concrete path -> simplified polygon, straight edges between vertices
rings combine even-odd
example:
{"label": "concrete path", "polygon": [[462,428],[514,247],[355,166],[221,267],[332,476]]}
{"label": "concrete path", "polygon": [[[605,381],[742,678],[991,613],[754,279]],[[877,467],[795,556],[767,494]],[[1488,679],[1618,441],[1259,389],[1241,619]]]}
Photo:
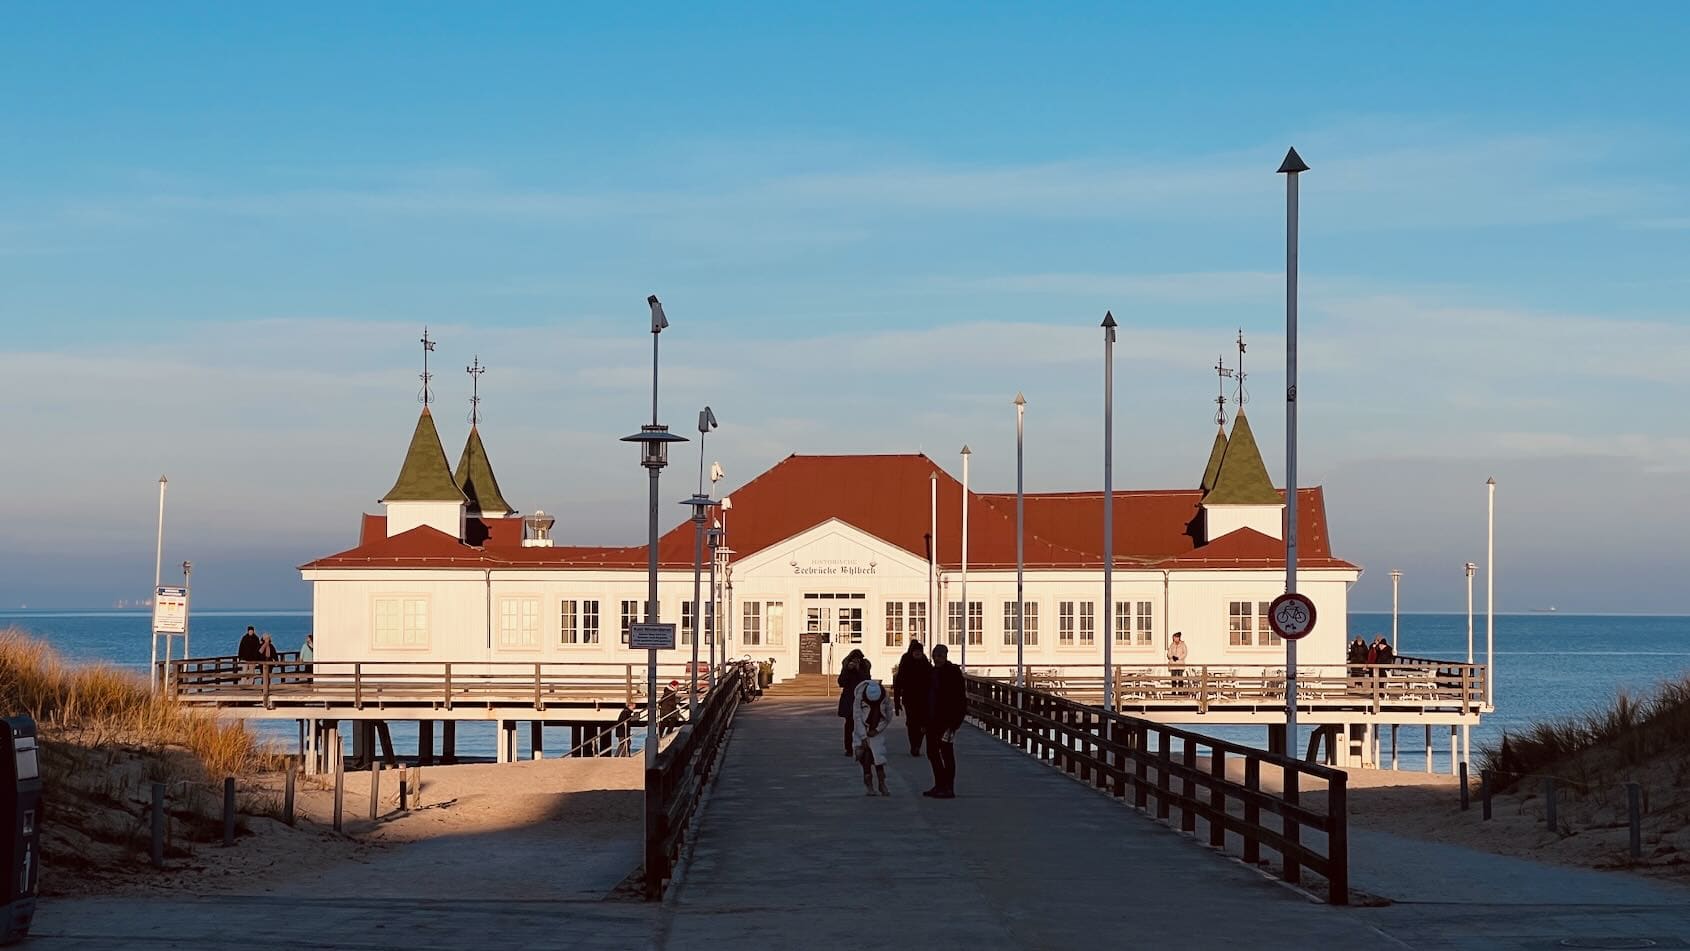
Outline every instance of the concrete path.
{"label": "concrete path", "polygon": [[856,765],[841,753],[839,722],[828,703],[765,702],[741,714],[689,868],[674,895],[663,948],[715,948],[737,940],[749,947],[967,947],[973,949],[1085,947],[1206,947],[1239,944],[1255,949],[1307,948],[1314,933],[1331,947],[1401,947],[1359,920],[1339,914],[1171,832],[971,728],[958,737],[959,799],[935,802],[919,795],[932,783],[926,760],[909,757],[900,733],[892,739],[891,798],[865,797]]}

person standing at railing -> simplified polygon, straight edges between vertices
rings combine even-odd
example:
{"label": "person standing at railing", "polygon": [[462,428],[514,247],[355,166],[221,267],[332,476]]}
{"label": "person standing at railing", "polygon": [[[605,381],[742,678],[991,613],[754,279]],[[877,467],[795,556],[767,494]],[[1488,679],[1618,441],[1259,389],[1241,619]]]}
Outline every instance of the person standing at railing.
{"label": "person standing at railing", "polygon": [[302,682],[309,683],[314,657],[314,634],[308,632],[299,651],[299,668]]}
{"label": "person standing at railing", "polygon": [[919,641],[912,640],[897,666],[893,678],[894,709],[904,715],[911,756],[920,756],[930,714],[933,679],[933,666],[928,660]]}
{"label": "person standing at railing", "polygon": [[1178,691],[1186,688],[1185,674],[1186,670],[1185,666],[1188,653],[1188,644],[1183,641],[1182,632],[1177,631],[1172,634],[1171,640],[1166,652],[1171,684],[1174,690]]}
{"label": "person standing at railing", "polygon": [[679,706],[679,696],[678,689],[680,685],[679,680],[671,680],[665,688],[659,698],[659,734],[665,734],[675,729],[677,725]]}
{"label": "person standing at railing", "polygon": [[927,738],[928,756],[934,775],[934,786],[922,794],[931,798],[954,799],[957,767],[954,751],[955,732],[962,726],[967,714],[966,690],[961,670],[948,661],[948,647],[939,643],[932,650],[934,669],[932,700]]}
{"label": "person standing at railing", "polygon": [[237,650],[237,659],[243,675],[250,671],[255,669],[255,665],[262,661],[261,641],[254,626],[249,625],[239,643]]}
{"label": "person standing at railing", "polygon": [[632,727],[636,717],[635,702],[630,698],[619,712],[613,727],[616,745],[616,755],[625,757],[631,755],[631,743]]}

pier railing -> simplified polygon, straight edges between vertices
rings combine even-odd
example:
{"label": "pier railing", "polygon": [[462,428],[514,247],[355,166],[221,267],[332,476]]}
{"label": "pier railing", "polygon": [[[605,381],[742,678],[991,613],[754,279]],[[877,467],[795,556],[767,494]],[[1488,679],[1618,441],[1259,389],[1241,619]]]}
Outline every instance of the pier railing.
{"label": "pier railing", "polygon": [[[416,661],[300,662],[296,654],[274,662],[248,662],[229,656],[175,660],[166,667],[165,687],[170,698],[187,705],[226,708],[255,707],[270,709],[305,707],[452,709],[457,704],[528,708],[543,712],[549,705],[574,706],[645,701],[647,669],[645,663],[480,661],[460,662]],[[657,665],[660,684],[679,681],[678,696],[684,701],[690,684],[702,693],[707,672],[689,671],[689,665],[680,661]]]}
{"label": "pier railing", "polygon": [[[1482,711],[1488,667],[1481,664],[1404,658],[1390,665],[1301,665],[1297,671],[1298,708],[1306,711],[1433,712],[1475,715]],[[1181,667],[1166,665],[1113,665],[1112,669],[1117,711],[1146,712],[1175,709],[1200,712],[1254,712],[1284,709],[1286,675],[1284,665],[1192,664]],[[1102,664],[1027,665],[1025,685],[1093,705],[1102,705],[1105,668]],[[1013,665],[969,665],[967,673],[1012,682],[1017,674]]]}
{"label": "pier railing", "polygon": [[680,728],[673,740],[659,749],[655,766],[647,766],[645,778],[645,844],[644,878],[646,900],[660,900],[674,869],[701,794],[715,766],[720,745],[739,705],[741,695],[740,680],[743,675],[737,667],[731,667],[704,698],[697,720]]}
{"label": "pier railing", "polygon": [[[1165,821],[1177,810],[1181,831],[1197,834],[1199,819],[1206,824],[1209,845],[1225,849],[1228,832],[1240,837],[1244,862],[1257,865],[1264,847],[1280,855],[1282,879],[1299,884],[1304,868],[1326,878],[1328,903],[1342,905],[1348,903],[1347,777],[1344,772],[1147,720],[1106,711],[1045,690],[1018,687],[1005,681],[969,675],[966,679],[969,713],[987,732],[1076,777]],[[1305,842],[1304,831],[1316,833]]]}

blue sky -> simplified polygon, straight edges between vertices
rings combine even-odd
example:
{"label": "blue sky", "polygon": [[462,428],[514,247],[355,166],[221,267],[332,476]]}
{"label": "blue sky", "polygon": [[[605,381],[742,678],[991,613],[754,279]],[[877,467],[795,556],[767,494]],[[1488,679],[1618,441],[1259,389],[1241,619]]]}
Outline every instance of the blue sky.
{"label": "blue sky", "polygon": [[561,511],[571,540],[633,542],[641,532],[639,472],[614,439],[640,421],[646,293],[669,305],[664,414],[678,425],[709,401],[724,423],[711,445],[735,484],[792,451],[924,449],[949,465],[967,441],[983,488],[1011,487],[1014,391],[1028,393],[1031,487],[1073,489],[1099,482],[1097,321],[1108,307],[1121,319],[1117,483],[1151,488],[1192,482],[1208,448],[1214,361],[1241,326],[1251,341],[1251,420],[1281,475],[1283,180],[1272,173],[1289,144],[1304,154],[1303,474],[1326,487],[1337,550],[1369,568],[1353,602],[1387,605],[1389,567],[1405,569],[1405,603],[1424,610],[1460,606],[1462,562],[1482,552],[1483,478],[1499,478],[1500,606],[1673,611],[1686,565],[1690,318],[1690,136],[1681,115],[1690,96],[1690,13],[1680,5],[1456,4],[1415,8],[1065,5],[1062,12],[973,4],[839,8],[782,4],[590,10],[551,4],[468,5],[8,7],[0,37],[0,369],[8,397],[0,437],[21,452],[0,516],[17,538],[0,557],[0,603],[93,607],[147,589],[156,475],[172,476],[171,560],[192,556],[206,604],[298,606],[309,596],[291,566],[350,543],[355,518],[390,483],[416,410],[415,337],[426,322],[440,339],[439,417],[453,458],[464,436],[462,363],[488,362],[486,437],[503,484],[519,508]]}

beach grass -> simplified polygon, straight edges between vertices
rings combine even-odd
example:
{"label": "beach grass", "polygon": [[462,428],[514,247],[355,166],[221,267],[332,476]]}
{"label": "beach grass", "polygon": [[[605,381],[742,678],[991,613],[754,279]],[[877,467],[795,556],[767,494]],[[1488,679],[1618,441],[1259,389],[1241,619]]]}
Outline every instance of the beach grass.
{"label": "beach grass", "polygon": [[1642,697],[1621,690],[1608,705],[1572,716],[1535,723],[1523,731],[1505,734],[1499,743],[1480,749],[1480,765],[1496,776],[1500,789],[1507,789],[1528,777],[1555,777],[1577,787],[1625,781],[1627,776],[1643,767],[1661,765],[1664,759],[1682,776],[1690,767],[1690,677],[1664,682]]}
{"label": "beach grass", "polygon": [[[105,875],[143,863],[148,847],[147,830],[151,783],[166,783],[170,856],[190,854],[195,844],[221,837],[221,783],[224,777],[246,778],[276,766],[278,759],[263,742],[237,724],[221,723],[205,712],[182,708],[154,694],[143,676],[106,665],[69,663],[50,645],[15,628],[0,629],[0,707],[9,715],[25,714],[37,721],[47,817],[43,824],[44,876],[48,868],[89,875]],[[244,813],[268,813],[272,806],[265,798],[246,795],[240,806]]]}

